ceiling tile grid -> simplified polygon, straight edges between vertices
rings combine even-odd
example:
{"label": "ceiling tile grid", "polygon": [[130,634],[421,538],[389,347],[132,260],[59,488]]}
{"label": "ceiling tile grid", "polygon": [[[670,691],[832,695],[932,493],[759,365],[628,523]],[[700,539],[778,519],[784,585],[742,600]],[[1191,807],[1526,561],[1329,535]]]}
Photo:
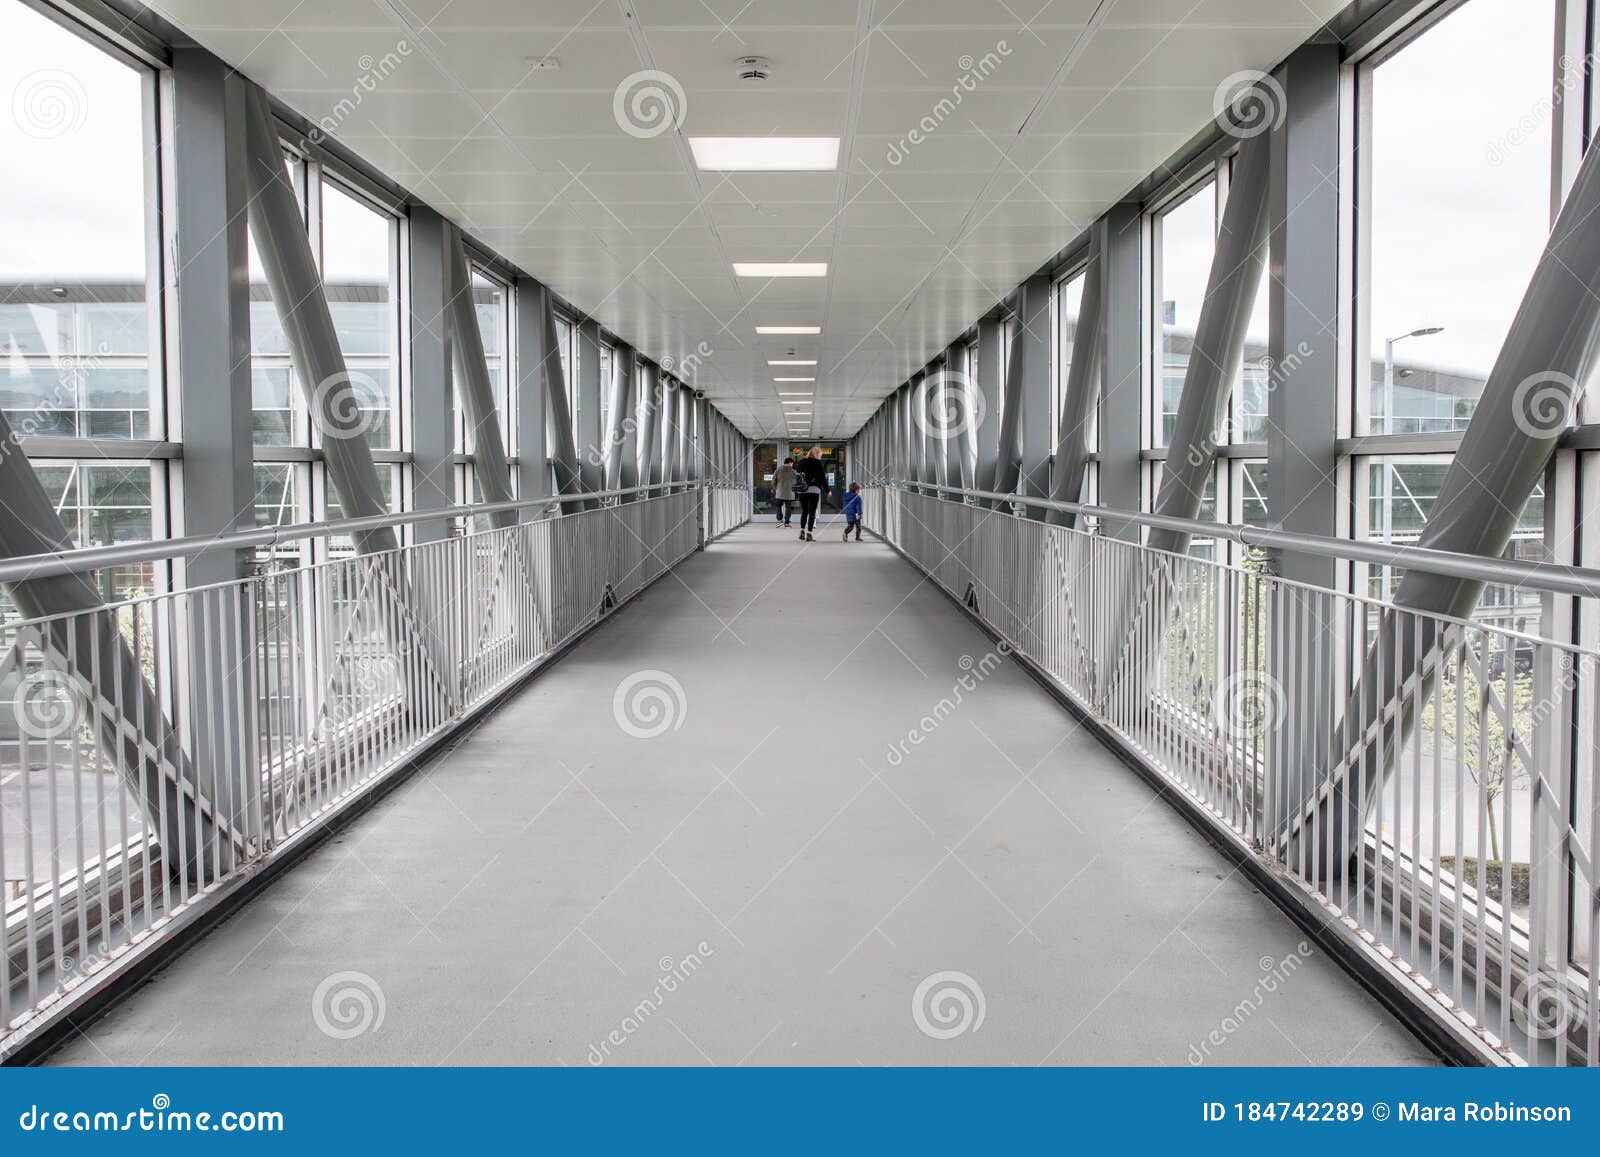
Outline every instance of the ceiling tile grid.
{"label": "ceiling tile grid", "polygon": [[[1341,0],[624,0],[156,0],[149,6],[368,161],[654,359],[698,357],[698,383],[748,435],[782,434],[785,419],[769,358],[814,357],[815,434],[846,437],[898,385],[1207,124],[1217,84],[1239,70],[1271,68],[1341,6]],[[839,170],[831,172],[709,172],[696,169],[687,139],[698,136],[840,138]],[[830,263],[823,278],[735,278],[734,261]],[[757,325],[820,325],[820,335],[758,335]],[[648,102],[630,106],[641,84],[667,94],[666,116]],[[765,80],[740,79],[742,57],[764,57]]]}

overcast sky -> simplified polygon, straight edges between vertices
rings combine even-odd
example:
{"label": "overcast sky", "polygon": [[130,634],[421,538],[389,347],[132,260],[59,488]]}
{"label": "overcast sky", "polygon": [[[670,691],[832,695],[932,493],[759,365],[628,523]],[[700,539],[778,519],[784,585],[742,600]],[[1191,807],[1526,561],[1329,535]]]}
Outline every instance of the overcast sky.
{"label": "overcast sky", "polygon": [[[1372,324],[1374,354],[1381,356],[1383,338],[1425,326],[1445,326],[1443,334],[1404,342],[1400,357],[1486,371],[1495,356],[1548,230],[1549,143],[1554,0],[1474,0],[1375,71]],[[8,178],[0,184],[0,278],[55,280],[138,279],[144,271],[139,77],[132,71],[12,0],[0,0],[0,91],[10,102],[10,116],[0,115],[0,142]],[[352,209],[345,216],[366,222],[366,229],[328,229],[330,274],[377,274],[382,250],[377,221]],[[1264,299],[1252,329],[1264,329]]]}

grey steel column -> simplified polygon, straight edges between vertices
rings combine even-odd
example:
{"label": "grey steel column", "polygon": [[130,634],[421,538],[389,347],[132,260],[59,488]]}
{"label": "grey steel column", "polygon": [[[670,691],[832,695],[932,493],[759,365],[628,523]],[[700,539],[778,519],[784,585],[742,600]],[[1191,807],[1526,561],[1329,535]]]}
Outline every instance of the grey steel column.
{"label": "grey steel column", "polygon": [[[515,416],[517,425],[518,472],[518,495],[523,499],[546,497],[551,493],[551,473],[546,448],[546,393],[542,373],[545,348],[541,304],[544,288],[530,279],[520,277],[516,283],[515,299],[516,365],[517,371]],[[526,507],[520,512],[525,520],[537,518],[543,512],[533,507]]]}
{"label": "grey steel column", "polygon": [[639,432],[639,412],[641,407],[639,390],[640,368],[636,353],[631,347],[624,347],[625,353],[623,369],[626,373],[628,385],[623,426],[623,439],[620,447],[621,461],[620,485],[624,488],[633,488],[642,482],[638,466],[638,457],[640,445]]}
{"label": "grey steel column", "polygon": [[[112,615],[101,613],[104,605],[92,582],[85,575],[74,574],[6,584],[8,594],[27,619],[60,616],[42,627],[42,649],[51,668],[66,675],[77,707],[85,713],[104,751],[141,807],[149,830],[159,833],[168,872],[198,883],[208,882],[212,843],[220,833],[225,841],[221,867],[230,870],[234,837],[225,821],[214,827],[212,805],[203,792],[198,776]],[[10,422],[0,413],[0,546],[0,558],[67,553],[76,547],[18,442]]]}
{"label": "grey steel column", "polygon": [[[1048,275],[1030,277],[1023,285],[1019,302],[1019,339],[1022,371],[1018,437],[1019,447],[1018,493],[1039,498],[1048,496],[1050,484],[1050,458],[1053,440],[1051,425],[1052,359],[1051,304],[1054,288]],[[1043,519],[1044,512],[1038,507],[1025,507],[1022,512],[1026,518]]]}
{"label": "grey steel column", "polygon": [[[311,416],[321,434],[326,471],[347,518],[375,517],[389,513],[366,433],[295,194],[288,180],[284,158],[265,94],[256,85],[246,85],[249,188],[248,214],[262,264],[291,352],[296,374],[306,395]],[[390,527],[355,533],[357,549],[368,554],[396,549],[398,539]]]}
{"label": "grey steel column", "polygon": [[688,481],[697,483],[703,482],[707,476],[708,437],[706,427],[707,406],[704,398],[691,393],[690,402],[690,452],[689,456],[690,468]]}
{"label": "grey steel column", "polygon": [[681,445],[679,431],[680,415],[678,397],[683,388],[669,376],[663,375],[662,387],[662,482],[669,485],[678,481],[681,462]]}
{"label": "grey steel column", "polygon": [[[446,315],[451,341],[456,384],[470,436],[478,490],[482,500],[493,504],[513,501],[504,441],[475,310],[471,272],[459,228],[447,222],[443,233],[446,249]],[[491,526],[505,530],[518,522],[516,511],[506,510],[489,515]]]}
{"label": "grey steel column", "polygon": [[[1600,149],[1590,148],[1561,210],[1418,542],[1428,548],[1495,558],[1506,549],[1522,508],[1548,465],[1573,415],[1580,384],[1593,368],[1596,341],[1600,334]],[[1321,779],[1329,788],[1304,815],[1315,815],[1342,839],[1347,833],[1358,837],[1365,824],[1361,801],[1371,806],[1414,724],[1414,706],[1430,694],[1438,659],[1435,619],[1407,620],[1405,609],[1463,619],[1473,614],[1484,584],[1408,569],[1393,599],[1396,609],[1385,612],[1358,685],[1335,732],[1333,763]],[[1342,871],[1350,850],[1338,841],[1329,871]],[[1375,734],[1368,740],[1354,733],[1367,720]],[[1320,835],[1313,846],[1320,851],[1326,840]],[[1326,834],[1330,829],[1314,825],[1310,831]]]}
{"label": "grey steel column", "polygon": [[[1277,72],[1285,98],[1281,125],[1273,130],[1269,201],[1270,230],[1267,292],[1269,311],[1267,415],[1267,514],[1273,528],[1328,537],[1339,535],[1338,441],[1342,378],[1349,376],[1339,350],[1339,317],[1347,307],[1340,272],[1341,61],[1337,43],[1299,48]],[[1268,670],[1284,697],[1281,719],[1296,721],[1265,736],[1266,773],[1284,787],[1268,796],[1276,813],[1265,818],[1270,830],[1281,830],[1296,802],[1308,798],[1314,778],[1326,762],[1335,719],[1325,688],[1333,688],[1340,669],[1340,623],[1318,623],[1316,614],[1284,615],[1282,624],[1268,626],[1281,641],[1266,647]],[[1288,580],[1336,590],[1339,567],[1334,559],[1274,551],[1271,570]]]}
{"label": "grey steel column", "polygon": [[[448,271],[445,220],[433,210],[419,204],[410,209],[406,234],[409,240],[407,302],[410,318],[410,386],[412,445],[412,505],[417,510],[443,509],[455,505],[455,449],[456,415],[451,377],[453,353],[448,320]],[[419,544],[448,538],[452,528],[445,519],[414,525],[411,539]]]}
{"label": "grey steel column", "polygon": [[930,480],[928,475],[926,421],[923,411],[922,376],[919,372],[912,377],[905,387],[906,395],[905,399],[910,447],[910,461],[909,478],[915,482],[925,482]]}
{"label": "grey steel column", "polygon": [[627,456],[629,436],[635,425],[634,408],[634,351],[628,346],[619,343],[614,350],[608,407],[608,418],[602,458],[604,489],[619,489],[623,484],[624,466]]}
{"label": "grey steel column", "polygon": [[[1294,52],[1278,72],[1286,96],[1284,124],[1274,131],[1270,187],[1269,369],[1268,398],[1268,516],[1274,528],[1329,537],[1338,536],[1337,444],[1341,374],[1338,320],[1344,305],[1340,280],[1340,62],[1337,44],[1309,45]],[[1331,589],[1336,586],[1335,560],[1285,553],[1277,557],[1274,570],[1285,578]]]}
{"label": "grey steel column", "polygon": [[676,389],[674,428],[676,445],[674,453],[676,467],[674,480],[685,484],[692,479],[692,432],[691,388],[680,381]]}
{"label": "grey steel column", "polygon": [[[1143,248],[1144,221],[1139,205],[1121,204],[1113,207],[1096,227],[1102,229],[1104,272],[1102,392],[1100,433],[1099,496],[1101,505],[1138,511],[1142,504],[1141,417],[1144,335]],[[1137,524],[1108,522],[1102,532],[1136,542],[1141,534]]]}
{"label": "grey steel column", "polygon": [[[1084,474],[1089,460],[1087,437],[1093,423],[1095,403],[1099,396],[1103,328],[1101,318],[1103,268],[1100,250],[1103,228],[1097,222],[1091,233],[1091,242],[1079,312],[1073,335],[1072,350],[1063,397],[1052,476],[1051,498],[1058,501],[1081,501]],[[1047,519],[1053,524],[1076,527],[1077,515],[1059,511],[1050,511]]]}
{"label": "grey steel column", "polygon": [[951,484],[948,465],[949,445],[953,439],[945,420],[950,402],[950,385],[945,373],[945,367],[942,357],[932,362],[924,379],[922,388],[924,395],[919,409],[925,420],[926,444],[930,452],[930,480],[942,486]]}
{"label": "grey steel column", "polygon": [[[186,535],[222,534],[255,526],[250,335],[244,81],[204,49],[178,47],[172,57],[173,267],[175,271],[175,310],[167,325],[176,338],[174,407],[184,456],[175,469],[182,518],[176,532]],[[248,590],[234,587],[216,616],[202,614],[200,600],[177,604],[191,612],[184,621],[182,647],[187,660],[176,667],[180,724],[193,738],[196,757],[217,764],[218,802],[235,828],[259,840],[261,778],[256,767],[255,665],[249,658],[254,642]],[[177,586],[191,588],[237,580],[251,572],[250,551],[219,549],[182,561]],[[237,673],[225,688],[201,676],[207,670]],[[243,679],[242,694],[233,685]]]}
{"label": "grey steel column", "polygon": [[978,322],[978,349],[975,375],[982,420],[974,426],[969,439],[968,453],[971,458],[975,489],[994,490],[998,463],[999,434],[1004,409],[1003,352],[1003,325],[999,319],[991,317]]}
{"label": "grey steel column", "polygon": [[640,368],[639,405],[639,423],[637,472],[639,484],[653,484],[661,481],[660,434],[661,395],[662,389],[658,367],[653,362],[645,361]]}
{"label": "grey steel column", "polygon": [[[1154,510],[1156,514],[1192,519],[1198,515],[1217,452],[1217,430],[1225,420],[1229,396],[1240,366],[1244,339],[1267,257],[1270,133],[1244,140],[1235,159],[1228,194],[1176,416],[1173,434]],[[1150,547],[1179,554],[1187,551],[1189,534],[1154,528],[1146,539]]]}
{"label": "grey steel column", "polygon": [[601,398],[604,385],[600,376],[600,336],[598,323],[587,319],[577,326],[577,390],[575,398],[577,425],[576,441],[579,454],[579,470],[585,489],[594,492],[603,489]]}
{"label": "grey steel column", "polygon": [[[552,292],[546,287],[540,295],[543,339],[541,373],[544,389],[546,425],[546,442],[557,495],[569,495],[585,492],[577,455],[567,387],[561,359]],[[561,513],[570,513],[587,508],[587,503],[579,499],[561,502]]]}

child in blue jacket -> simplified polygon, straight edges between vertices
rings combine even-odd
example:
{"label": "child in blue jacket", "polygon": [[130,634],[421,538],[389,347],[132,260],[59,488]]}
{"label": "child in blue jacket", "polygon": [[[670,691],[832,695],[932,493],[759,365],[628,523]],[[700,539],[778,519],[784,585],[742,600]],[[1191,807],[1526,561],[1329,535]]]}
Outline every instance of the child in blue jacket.
{"label": "child in blue jacket", "polygon": [[849,540],[853,528],[857,542],[861,541],[862,525],[862,501],[859,482],[851,482],[844,502],[844,513],[847,521],[844,533],[844,542]]}

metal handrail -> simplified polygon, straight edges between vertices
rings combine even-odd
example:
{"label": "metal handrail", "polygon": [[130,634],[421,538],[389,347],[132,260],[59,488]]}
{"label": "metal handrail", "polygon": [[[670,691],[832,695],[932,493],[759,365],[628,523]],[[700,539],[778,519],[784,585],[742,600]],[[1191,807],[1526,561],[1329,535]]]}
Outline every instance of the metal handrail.
{"label": "metal handrail", "polygon": [[450,507],[220,533],[23,556],[0,561],[0,582],[16,582],[68,574],[89,572],[114,566],[195,556],[219,549],[243,549],[340,534],[349,534],[451,518],[469,517],[555,505],[567,502],[601,500],[654,491],[685,490],[703,485],[698,482],[676,481],[599,491],[556,495],[494,503],[465,504]]}
{"label": "metal handrail", "polygon": [[1417,546],[1377,543],[1137,512],[1082,503],[947,486],[928,482],[885,481],[885,485],[908,491],[933,491],[982,500],[1023,505],[1207,537],[1232,540],[1248,546],[1290,551],[1321,557],[1380,565],[1392,565],[1456,578],[1504,584],[1581,597],[1600,597],[1600,569],[1559,564],[1490,558]]}

